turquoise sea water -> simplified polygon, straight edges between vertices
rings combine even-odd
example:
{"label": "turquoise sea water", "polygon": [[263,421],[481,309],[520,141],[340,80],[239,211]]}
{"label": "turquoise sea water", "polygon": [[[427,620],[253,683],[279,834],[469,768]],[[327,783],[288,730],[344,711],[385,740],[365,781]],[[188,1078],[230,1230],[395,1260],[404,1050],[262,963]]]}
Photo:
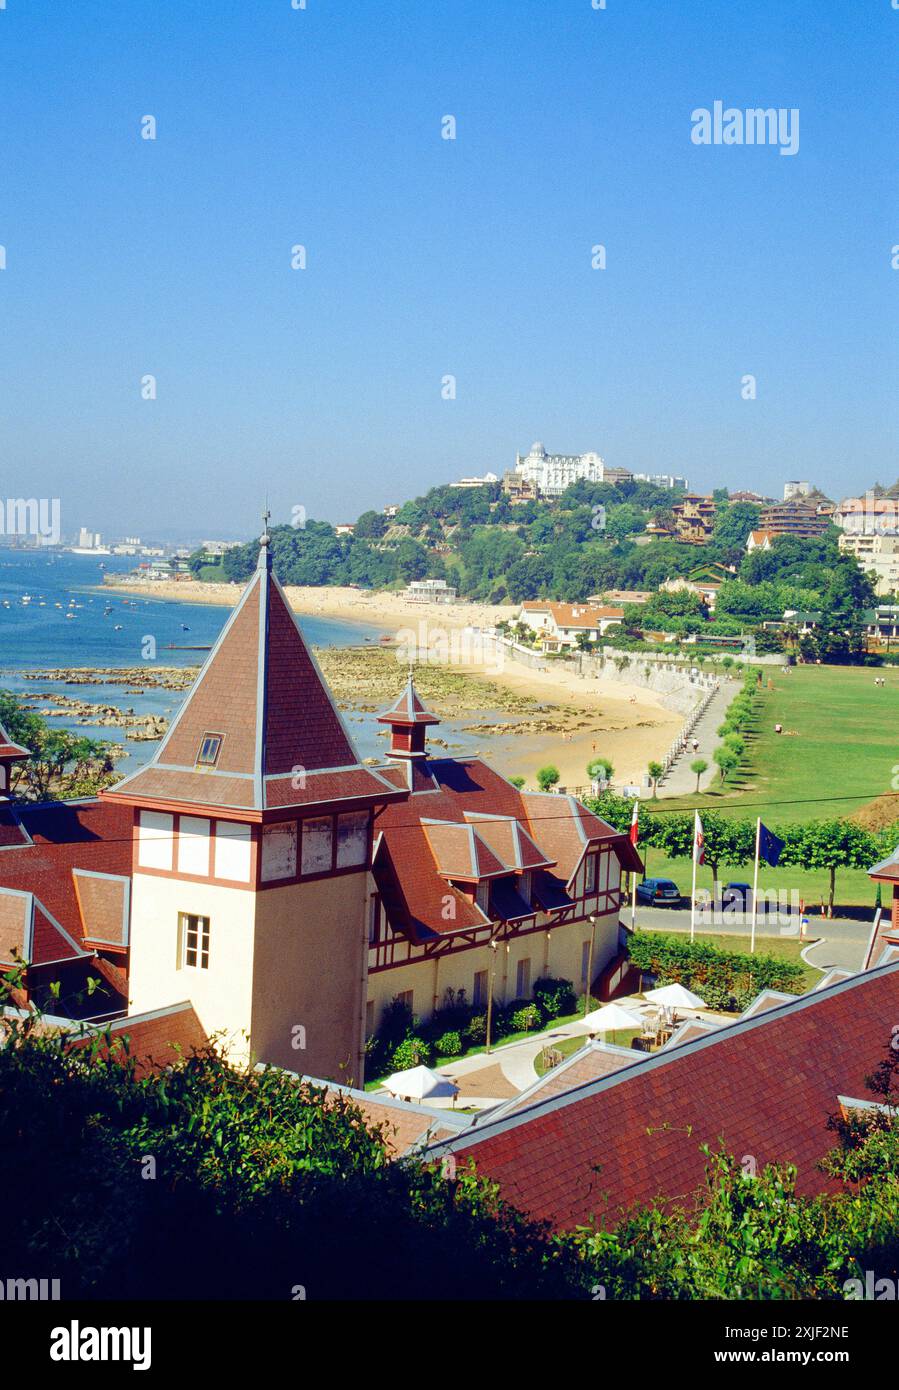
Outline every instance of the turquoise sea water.
{"label": "turquoise sea water", "polygon": [[[187,692],[150,688],[136,694],[119,684],[72,685],[48,679],[26,679],[21,672],[80,667],[128,669],[143,666],[142,647],[147,635],[156,640],[157,666],[200,666],[209,652],[185,648],[212,646],[232,609],[224,606],[185,603],[121,593],[103,584],[104,573],[128,573],[137,563],[130,557],[101,557],[81,556],[0,548],[0,685],[39,711],[51,705],[55,696],[64,695],[95,704],[106,704],[136,715],[160,714],[172,720]],[[370,625],[304,616],[299,621],[307,641],[314,647],[377,644],[383,630]],[[129,740],[125,729],[81,722],[68,715],[52,716],[51,724],[124,745],[129,755],[116,764],[124,776],[149,760],[159,746],[158,742]],[[341,709],[360,757],[384,757],[387,748],[383,730],[372,712],[360,712],[348,706]],[[483,750],[484,737],[466,732],[464,724],[483,724],[487,719],[502,724],[495,712],[484,711],[461,721],[446,720],[436,733],[449,744],[445,751],[459,755]],[[405,668],[397,668],[397,694],[405,678]],[[490,740],[495,750],[501,741]]]}
{"label": "turquoise sea water", "polygon": [[[141,694],[125,694],[122,685],[67,685],[62,682],[24,679],[21,671],[78,667],[140,667],[146,636],[156,639],[156,664],[168,666],[201,665],[209,652],[184,648],[212,646],[231,611],[229,607],[168,601],[125,594],[103,587],[104,573],[127,573],[137,562],[129,557],[101,557],[76,555],[0,549],[0,685],[40,708],[47,698],[61,693],[98,704],[111,704],[138,714],[163,714],[170,719],[184,698],[184,692],[151,689]],[[373,626],[302,616],[299,623],[312,646],[346,646],[377,642],[382,630]],[[158,743],[126,741],[126,729],[81,725],[65,716],[52,720],[59,727],[80,727],[84,732],[126,744],[130,756],[118,765],[129,772],[151,757]],[[362,757],[384,751],[367,719],[350,716],[349,723]]]}

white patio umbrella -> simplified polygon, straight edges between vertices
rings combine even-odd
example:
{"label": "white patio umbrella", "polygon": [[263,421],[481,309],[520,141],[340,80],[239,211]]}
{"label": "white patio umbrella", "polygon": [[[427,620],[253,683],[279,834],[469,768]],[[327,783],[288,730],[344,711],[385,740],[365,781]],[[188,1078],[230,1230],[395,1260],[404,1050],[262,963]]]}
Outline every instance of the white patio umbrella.
{"label": "white patio umbrella", "polygon": [[582,1021],[589,1029],[591,1033],[597,1032],[602,1033],[623,1030],[640,1030],[643,1026],[643,1020],[637,1014],[614,1002],[586,1015]]}
{"label": "white patio umbrella", "polygon": [[644,992],[644,998],[652,1003],[669,1008],[702,1008],[706,1007],[704,1000],[678,982],[669,985],[652,989]]}
{"label": "white patio umbrella", "polygon": [[395,1096],[406,1099],[419,1099],[445,1097],[454,1097],[458,1090],[455,1083],[422,1065],[393,1074],[382,1083],[385,1089]]}

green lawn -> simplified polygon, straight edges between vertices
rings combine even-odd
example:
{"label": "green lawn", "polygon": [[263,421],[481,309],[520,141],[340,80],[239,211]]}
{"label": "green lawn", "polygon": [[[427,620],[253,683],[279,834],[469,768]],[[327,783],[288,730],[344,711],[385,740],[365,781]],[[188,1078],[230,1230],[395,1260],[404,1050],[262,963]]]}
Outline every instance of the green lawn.
{"label": "green lawn", "polygon": [[[899,762],[899,668],[860,668],[807,665],[794,667],[785,676],[779,667],[763,668],[766,684],[757,697],[758,713],[747,743],[747,760],[732,784],[722,789],[716,780],[713,790],[697,797],[659,798],[658,808],[710,805],[722,811],[730,806],[777,821],[797,821],[849,815],[878,796],[890,791],[894,768]],[[885,687],[874,686],[875,676],[885,679]],[[776,722],[784,727],[781,736],[774,733]],[[770,676],[774,689],[766,688]]]}
{"label": "green lawn", "polygon": [[[785,676],[779,667],[763,668],[765,684],[757,699],[758,711],[746,737],[747,749],[744,765],[724,789],[716,780],[712,789],[697,796],[657,799],[652,808],[658,811],[707,808],[748,818],[762,817],[767,825],[849,816],[891,788],[894,767],[899,766],[899,669],[796,666]],[[813,912],[828,894],[829,876],[826,870],[774,869],[761,865],[759,889],[797,892]],[[864,870],[839,870],[836,878],[836,905],[873,907],[875,889]],[[644,845],[648,876],[672,877],[687,897],[690,891],[691,867],[689,860],[670,860]],[[722,879],[751,880],[752,866],[721,866]],[[712,889],[711,870],[702,865],[697,876],[698,887]],[[874,686],[875,675],[884,677],[885,687]],[[776,722],[784,727],[781,736],[773,732]],[[899,820],[899,794],[895,814]]]}

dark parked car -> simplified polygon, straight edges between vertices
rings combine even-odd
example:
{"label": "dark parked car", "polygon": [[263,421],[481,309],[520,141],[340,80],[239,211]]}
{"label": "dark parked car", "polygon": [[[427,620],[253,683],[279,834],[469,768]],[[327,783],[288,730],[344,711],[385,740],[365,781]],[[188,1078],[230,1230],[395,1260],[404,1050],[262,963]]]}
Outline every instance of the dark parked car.
{"label": "dark parked car", "polygon": [[677,886],[672,880],[663,878],[647,878],[637,885],[636,896],[638,901],[656,906],[676,906],[681,904],[681,893]]}
{"label": "dark parked car", "polygon": [[721,900],[722,910],[747,912],[752,910],[752,889],[750,884],[739,882],[728,882],[722,891]]}

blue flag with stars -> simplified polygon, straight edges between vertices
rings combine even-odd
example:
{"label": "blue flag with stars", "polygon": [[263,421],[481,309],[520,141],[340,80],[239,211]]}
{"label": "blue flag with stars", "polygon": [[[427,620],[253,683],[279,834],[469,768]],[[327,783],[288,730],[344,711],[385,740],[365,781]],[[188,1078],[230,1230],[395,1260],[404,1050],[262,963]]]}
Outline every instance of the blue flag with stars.
{"label": "blue flag with stars", "polygon": [[785,846],[785,842],[779,838],[762,823],[760,823],[759,848],[759,857],[773,867],[778,864],[781,854]]}

